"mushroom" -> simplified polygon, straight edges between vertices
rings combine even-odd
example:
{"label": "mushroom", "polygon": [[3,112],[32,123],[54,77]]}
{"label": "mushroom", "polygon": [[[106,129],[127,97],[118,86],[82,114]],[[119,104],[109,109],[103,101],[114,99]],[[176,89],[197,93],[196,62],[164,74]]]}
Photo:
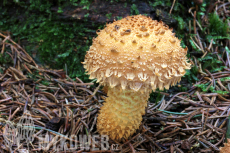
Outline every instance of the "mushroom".
{"label": "mushroom", "polygon": [[138,15],[134,16],[130,16],[106,25],[106,28],[97,33],[98,35],[93,41],[93,43],[85,57],[84,67],[90,76],[90,80],[96,78],[98,82],[105,86],[108,86],[108,91],[106,101],[100,110],[100,113],[97,120],[97,129],[101,135],[108,135],[112,139],[119,141],[123,138],[127,139],[131,135],[138,129],[142,121],[142,117],[145,113],[145,109],[150,92],[154,91],[158,88],[161,90],[166,89],[180,81],[182,76],[186,73],[185,69],[190,69],[190,63],[187,62],[187,48],[183,49],[180,45],[180,40],[174,36],[171,29],[165,26],[163,22],[159,22],[143,15]]}
{"label": "mushroom", "polygon": [[220,153],[229,153],[230,151],[230,139],[227,139],[227,143],[224,143],[224,147],[220,147],[220,149],[219,147]]}

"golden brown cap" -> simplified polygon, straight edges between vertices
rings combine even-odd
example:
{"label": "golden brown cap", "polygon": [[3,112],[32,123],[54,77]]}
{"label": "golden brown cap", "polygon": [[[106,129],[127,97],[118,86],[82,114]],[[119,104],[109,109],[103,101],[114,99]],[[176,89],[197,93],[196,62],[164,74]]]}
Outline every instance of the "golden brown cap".
{"label": "golden brown cap", "polygon": [[119,85],[123,90],[127,88],[136,91],[148,91],[152,89],[154,91],[158,88],[161,90],[165,88],[169,89],[170,85],[174,85],[181,80],[181,78],[185,73],[185,69],[190,69],[190,65],[187,61],[187,48],[183,49],[180,45],[180,40],[174,36],[171,29],[161,21],[159,22],[143,15],[138,15],[134,16],[130,16],[106,25],[106,28],[97,33],[98,35],[93,41],[93,43],[86,55],[83,64],[91,79],[97,78],[97,81],[112,88]]}
{"label": "golden brown cap", "polygon": [[224,143],[224,147],[220,147],[219,150],[220,148],[220,153],[230,153],[230,139],[227,139],[227,143]]}

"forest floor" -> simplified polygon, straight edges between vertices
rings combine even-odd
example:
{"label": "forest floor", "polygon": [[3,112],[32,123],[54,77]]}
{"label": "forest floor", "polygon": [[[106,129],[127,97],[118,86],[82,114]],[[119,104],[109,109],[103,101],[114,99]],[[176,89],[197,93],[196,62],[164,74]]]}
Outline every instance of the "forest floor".
{"label": "forest floor", "polygon": [[[189,12],[193,20],[187,23],[188,27],[188,32],[184,41],[184,45],[190,44],[189,59],[193,68],[187,73],[181,84],[169,91],[157,91],[152,98],[156,98],[154,102],[150,99],[141,125],[134,135],[127,140],[123,140],[119,142],[112,140],[106,140],[97,133],[96,126],[98,112],[103,104],[106,96],[101,86],[92,81],[85,82],[77,76],[73,78],[67,75],[67,71],[48,68],[36,63],[31,54],[20,45],[20,41],[15,42],[8,31],[1,31],[0,36],[0,63],[5,63],[0,65],[0,152],[20,151],[47,152],[67,152],[154,152],[162,153],[167,152],[183,152],[187,153],[198,152],[218,152],[230,136],[230,124],[229,120],[230,110],[230,60],[229,56],[230,52],[229,27],[230,2],[223,1],[204,7],[209,12],[203,11],[198,11],[197,7],[190,8]],[[79,136],[86,136],[91,142],[82,140]],[[193,82],[187,87],[188,82]],[[215,12],[209,16],[210,12]],[[96,136],[90,138],[87,136]]]}

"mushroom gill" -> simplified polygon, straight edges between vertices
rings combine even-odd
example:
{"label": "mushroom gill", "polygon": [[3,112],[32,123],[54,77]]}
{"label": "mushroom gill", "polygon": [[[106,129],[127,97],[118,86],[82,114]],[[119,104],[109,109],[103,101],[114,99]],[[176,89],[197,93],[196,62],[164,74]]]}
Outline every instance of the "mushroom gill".
{"label": "mushroom gill", "polygon": [[97,81],[103,85],[108,87],[108,97],[105,104],[101,108],[97,125],[98,131],[102,134],[108,134],[113,139],[119,140],[122,138],[128,138],[139,126],[141,122],[145,107],[146,107],[149,94],[152,90],[154,91],[158,88],[161,90],[166,89],[180,81],[182,76],[185,74],[185,69],[190,69],[190,63],[187,62],[187,48],[183,49],[180,45],[180,40],[174,36],[175,34],[161,21],[159,22],[143,15],[138,15],[134,16],[130,16],[106,25],[106,28],[97,33],[98,35],[93,41],[93,43],[85,57],[84,66],[91,79],[97,78]]}

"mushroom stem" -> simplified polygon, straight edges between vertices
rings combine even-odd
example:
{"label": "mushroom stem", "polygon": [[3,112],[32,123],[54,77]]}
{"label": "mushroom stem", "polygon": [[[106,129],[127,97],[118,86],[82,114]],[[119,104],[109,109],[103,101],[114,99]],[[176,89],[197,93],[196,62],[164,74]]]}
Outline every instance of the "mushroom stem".
{"label": "mushroom stem", "polygon": [[109,88],[107,95],[108,95],[108,98],[106,98],[106,102],[104,104],[101,108],[100,113],[97,120],[97,129],[101,135],[108,135],[111,139],[120,141],[122,137],[126,139],[136,131],[139,127],[141,123],[142,119],[142,115],[146,114],[145,113],[145,108],[147,105],[147,101],[149,97],[149,92],[144,93],[138,92],[140,91],[134,92],[134,91],[130,89],[126,90],[120,90],[120,88],[116,87],[112,88]]}

